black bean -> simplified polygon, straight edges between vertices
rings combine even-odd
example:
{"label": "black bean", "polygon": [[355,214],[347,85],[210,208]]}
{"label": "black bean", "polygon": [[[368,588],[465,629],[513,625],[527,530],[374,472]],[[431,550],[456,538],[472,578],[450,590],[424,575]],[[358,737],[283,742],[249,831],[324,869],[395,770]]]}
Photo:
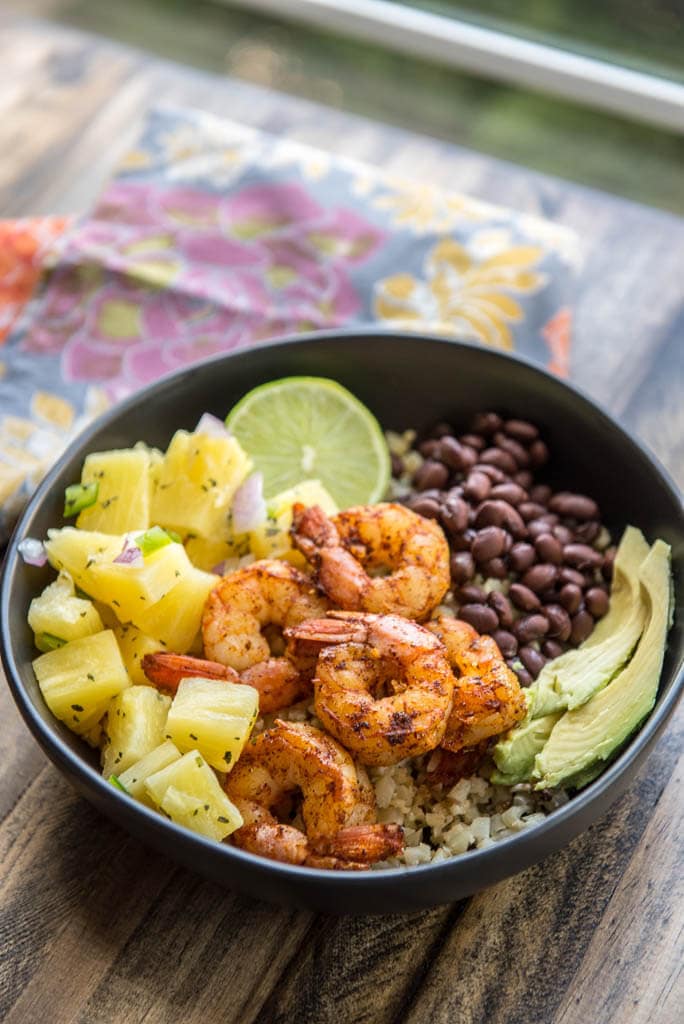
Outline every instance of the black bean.
{"label": "black bean", "polygon": [[599,552],[587,545],[581,544],[571,544],[565,546],[563,550],[563,556],[565,563],[578,570],[584,570],[600,566],[603,562],[604,556]]}
{"label": "black bean", "polygon": [[538,484],[530,490],[530,499],[542,505],[547,505],[552,493],[551,487],[545,484]]}
{"label": "black bean", "polygon": [[549,455],[548,449],[545,443],[539,439],[536,439],[531,445],[529,449],[529,454],[532,466],[539,467],[543,465],[548,461]]}
{"label": "black bean", "polygon": [[604,580],[609,581],[612,579],[614,562],[616,553],[616,547],[610,547],[604,552],[603,559],[603,563],[601,569]]}
{"label": "black bean", "polygon": [[558,657],[562,654],[564,649],[561,643],[555,640],[547,639],[542,643],[541,648],[542,652],[548,660],[552,660]]}
{"label": "black bean", "polygon": [[440,448],[440,442],[435,439],[428,439],[419,444],[418,449],[421,455],[425,458],[433,458],[437,456]]}
{"label": "black bean", "polygon": [[462,605],[458,613],[459,618],[473,626],[480,633],[491,633],[498,627],[498,619],[494,610],[485,604],[477,603]]}
{"label": "black bean", "polygon": [[548,562],[559,566],[563,560],[563,548],[560,542],[550,533],[545,533],[536,538],[534,544],[535,549],[541,561]]}
{"label": "black bean", "polygon": [[520,583],[513,583],[509,589],[509,595],[512,602],[520,609],[527,612],[540,608],[541,603],[534,591]]}
{"label": "black bean", "polygon": [[521,617],[514,623],[513,630],[518,640],[519,644],[527,644],[546,635],[549,627],[548,621],[544,615],[540,613],[532,613]]}
{"label": "black bean", "polygon": [[516,440],[523,443],[528,444],[535,440],[539,434],[538,428],[530,422],[518,419],[509,419],[503,423],[503,431]]}
{"label": "black bean", "polygon": [[544,666],[546,660],[544,656],[533,647],[525,645],[519,649],[518,656],[533,679],[536,679]]}
{"label": "black bean", "polygon": [[508,570],[505,561],[499,557],[495,557],[485,562],[481,563],[481,572],[485,578],[492,578],[502,580],[506,578],[508,574]]}
{"label": "black bean", "polygon": [[515,667],[510,663],[508,663],[510,668],[513,670],[521,687],[526,688],[532,684],[533,680],[531,675],[525,668]]}
{"label": "black bean", "polygon": [[575,529],[575,533],[577,540],[587,544],[592,544],[598,536],[601,530],[600,522],[592,521],[579,524]]}
{"label": "black bean", "polygon": [[438,448],[435,454],[446,466],[453,470],[462,471],[465,467],[468,461],[469,457],[465,452],[464,448],[455,437],[448,436],[443,438],[438,443]]}
{"label": "black bean", "polygon": [[518,648],[518,642],[514,635],[506,629],[498,629],[493,633],[493,637],[505,659],[511,659],[516,655]]}
{"label": "black bean", "polygon": [[538,537],[544,535],[544,534],[551,535],[551,531],[554,524],[551,523],[545,518],[537,518],[528,522],[527,525],[527,530],[530,537],[534,540]]}
{"label": "black bean", "polygon": [[506,595],[498,591],[491,591],[488,596],[488,602],[495,610],[499,619],[500,624],[504,629],[508,629],[513,623],[513,610],[510,602]]}
{"label": "black bean", "polygon": [[591,587],[585,594],[585,602],[587,609],[595,619],[603,617],[608,610],[609,604],[609,598],[607,592],[601,587]]}
{"label": "black bean", "polygon": [[573,542],[574,538],[573,532],[567,527],[561,524],[553,525],[552,532],[553,536],[564,546]]}
{"label": "black bean", "polygon": [[510,550],[509,559],[510,564],[513,570],[517,572],[523,572],[536,562],[536,553],[534,547],[528,543],[520,542],[513,545]]}
{"label": "black bean", "polygon": [[526,501],[518,505],[518,510],[523,519],[527,522],[532,521],[541,517],[546,513],[547,509],[542,505],[536,502],[530,501]]}
{"label": "black bean", "polygon": [[431,488],[441,488],[447,483],[449,476],[449,472],[446,466],[441,463],[431,459],[427,459],[416,471],[413,478],[414,486],[421,491]]}
{"label": "black bean", "polygon": [[491,491],[491,498],[495,500],[502,500],[515,506],[520,506],[521,503],[526,501],[527,493],[522,487],[512,482],[495,485]]}
{"label": "black bean", "polygon": [[488,496],[492,487],[491,479],[485,474],[474,469],[469,474],[463,486],[463,492],[468,498],[477,503],[484,501]]}
{"label": "black bean", "polygon": [[404,461],[402,457],[393,453],[391,455],[391,471],[394,478],[400,478],[404,471]]}
{"label": "black bean", "polygon": [[473,471],[484,473],[491,480],[493,484],[497,484],[505,482],[507,478],[505,474],[501,470],[494,466],[488,464],[478,463],[473,467]]}
{"label": "black bean", "polygon": [[493,465],[506,474],[511,474],[516,472],[518,468],[515,458],[508,452],[498,447],[489,447],[479,454],[479,460],[481,463]]}
{"label": "black bean", "polygon": [[438,500],[432,497],[424,497],[411,498],[410,506],[411,510],[426,518],[432,519],[436,519],[440,518],[441,512],[441,506]]}
{"label": "black bean", "polygon": [[582,592],[579,586],[574,583],[566,583],[559,592],[559,602],[566,610],[571,615],[575,614],[579,609],[582,602]]}
{"label": "black bean", "polygon": [[533,475],[529,470],[525,469],[514,474],[513,481],[526,490],[529,490],[533,482]]}
{"label": "black bean", "polygon": [[469,583],[468,585],[460,587],[457,597],[460,603],[464,605],[485,603],[487,599],[487,593],[480,587]]}
{"label": "black bean", "polygon": [[463,444],[473,448],[477,451],[480,451],[487,447],[487,443],[483,436],[472,433],[460,435],[459,441]]}
{"label": "black bean", "polygon": [[546,615],[549,625],[548,636],[557,638],[562,642],[568,641],[571,631],[571,620],[567,610],[559,604],[547,604],[544,608],[544,614]]}
{"label": "black bean", "polygon": [[471,421],[470,428],[473,432],[488,436],[494,433],[501,428],[503,421],[499,415],[493,412],[483,412],[475,415]]}
{"label": "black bean", "polygon": [[475,536],[475,530],[468,528],[460,534],[451,534],[450,541],[452,549],[459,552],[464,551],[470,551],[470,547]]}
{"label": "black bean", "polygon": [[467,503],[461,498],[449,498],[442,504],[440,518],[445,528],[451,533],[462,533],[468,525],[469,515],[469,509]]}
{"label": "black bean", "polygon": [[522,584],[537,593],[541,593],[551,587],[555,582],[558,575],[558,571],[557,567],[551,564],[546,563],[534,565],[526,571],[522,578]]}
{"label": "black bean", "polygon": [[463,551],[452,554],[450,560],[451,577],[455,583],[460,584],[468,583],[473,577],[475,573],[475,565],[471,553]]}
{"label": "black bean", "polygon": [[517,441],[498,431],[494,436],[494,442],[499,448],[512,456],[516,463],[518,469],[526,469],[530,464],[530,457],[527,450]]}
{"label": "black bean", "polygon": [[558,579],[561,584],[572,583],[578,587],[583,588],[585,584],[585,580],[582,574],[576,570],[566,566],[564,566],[559,570]]}
{"label": "black bean", "polygon": [[591,634],[594,625],[594,621],[590,613],[583,608],[572,617],[572,630],[570,636],[571,643],[576,646],[580,645]]}
{"label": "black bean", "polygon": [[497,557],[504,551],[506,537],[505,533],[500,527],[490,526],[479,531],[476,535],[471,548],[473,556],[477,562],[485,562]]}
{"label": "black bean", "polygon": [[565,518],[572,518],[583,521],[599,518],[599,508],[595,501],[587,496],[570,492],[559,492],[550,497],[549,504],[550,510],[557,513]]}
{"label": "black bean", "polygon": [[475,527],[480,528],[491,525],[506,527],[515,536],[524,536],[525,526],[517,511],[510,505],[504,502],[491,500],[487,500],[478,507],[475,519]]}

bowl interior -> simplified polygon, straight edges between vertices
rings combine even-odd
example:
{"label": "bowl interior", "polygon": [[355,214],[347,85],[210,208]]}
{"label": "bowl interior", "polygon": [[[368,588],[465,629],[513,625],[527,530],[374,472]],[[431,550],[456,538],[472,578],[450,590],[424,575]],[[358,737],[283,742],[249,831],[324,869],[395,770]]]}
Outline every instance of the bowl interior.
{"label": "bowl interior", "polygon": [[164,448],[176,428],[192,428],[206,410],[222,418],[248,389],[278,377],[297,374],[328,376],[343,383],[373,410],[384,427],[397,430],[420,429],[444,418],[464,430],[472,413],[488,408],[536,422],[553,453],[546,477],[551,484],[588,493],[599,501],[604,521],[616,535],[629,522],[639,526],[650,541],[660,536],[672,544],[678,613],[669,638],[659,700],[675,685],[677,669],[682,660],[684,527],[679,497],[647,454],[594,405],[556,379],[522,361],[484,349],[440,340],[382,334],[343,334],[267,346],[198,365],[166,379],[118,407],[75,443],[46,479],[25,514],[9,551],[3,588],[6,632],[1,636],[8,672],[33,706],[28,710],[69,748],[95,765],[95,759],[80,740],[52,718],[40,696],[30,664],[36,653],[25,617],[30,600],[54,574],[23,565],[13,547],[24,536],[43,537],[49,527],[61,525],[64,486],[79,479],[82,460],[89,451],[128,446],[139,439]]}

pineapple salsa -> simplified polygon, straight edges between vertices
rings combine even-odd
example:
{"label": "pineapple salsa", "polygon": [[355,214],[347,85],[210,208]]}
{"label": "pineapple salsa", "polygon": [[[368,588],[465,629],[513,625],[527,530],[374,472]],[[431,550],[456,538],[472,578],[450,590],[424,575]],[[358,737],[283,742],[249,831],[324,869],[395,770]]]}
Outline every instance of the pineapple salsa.
{"label": "pineapple salsa", "polygon": [[116,788],[188,828],[220,842],[243,823],[239,812],[223,791],[221,780],[237,761],[258,716],[258,692],[249,685],[203,678],[184,678],[172,697],[158,691],[141,669],[144,655],[166,650],[181,654],[201,652],[200,625],[205,602],[219,576],[258,558],[279,558],[300,566],[304,560],[291,546],[289,534],[293,503],[317,504],[332,515],[338,506],[319,479],[301,479],[264,502],[261,476],[236,438],[217,420],[205,415],[194,432],[178,430],[164,453],[140,443],[130,449],[91,453],[85,460],[80,482],[66,488],[64,517],[75,517],[75,525],[49,530],[43,549],[58,575],[30,605],[28,620],[41,655],[34,660],[35,674],[47,705],[58,719],[100,752],[103,774]]}

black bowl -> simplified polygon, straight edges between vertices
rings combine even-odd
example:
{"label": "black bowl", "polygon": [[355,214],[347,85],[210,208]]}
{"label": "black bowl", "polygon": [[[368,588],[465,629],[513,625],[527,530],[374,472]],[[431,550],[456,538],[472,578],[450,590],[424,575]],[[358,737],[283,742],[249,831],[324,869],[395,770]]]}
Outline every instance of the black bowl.
{"label": "black bowl", "polygon": [[[18,525],[7,554],[0,605],[3,662],[16,704],[42,748],[82,795],[131,833],[213,880],[270,901],[330,912],[364,913],[409,911],[458,899],[531,865],[566,843],[604,813],[628,785],[671,714],[683,684],[684,524],[678,493],[651,456],[587,398],[528,362],[485,349],[433,338],[359,331],[327,333],[239,352],[172,374],[120,405],[99,420],[69,448],[39,488]],[[248,389],[272,379],[293,374],[321,375],[339,380],[368,405],[386,428],[424,427],[443,418],[464,426],[475,411],[492,408],[535,421],[541,427],[553,453],[549,481],[590,493],[600,502],[605,522],[617,533],[629,522],[642,528],[650,542],[661,536],[673,546],[678,615],[670,635],[657,704],[644,726],[604,774],[540,825],[489,848],[434,865],[359,873],[322,871],[270,862],[192,834],[130,800],[101,779],[93,753],[48,712],[30,666],[35,653],[26,617],[29,601],[50,578],[50,571],[24,565],[16,547],[25,536],[44,537],[48,528],[61,524],[64,487],[78,478],[84,456],[90,451],[127,446],[139,439],[164,447],[177,428],[192,428],[205,410],[222,417]]]}

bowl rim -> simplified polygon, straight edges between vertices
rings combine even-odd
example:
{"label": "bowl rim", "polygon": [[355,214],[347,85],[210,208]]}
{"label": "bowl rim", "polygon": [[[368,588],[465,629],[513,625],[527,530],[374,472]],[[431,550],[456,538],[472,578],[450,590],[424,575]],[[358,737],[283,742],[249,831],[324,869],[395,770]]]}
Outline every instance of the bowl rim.
{"label": "bowl rim", "polygon": [[[652,467],[675,502],[681,503],[681,494],[671,475],[647,447],[580,387],[554,375],[527,356],[485,347],[477,343],[433,334],[359,325],[282,336],[253,346],[219,354],[167,373],[107,409],[72,440],[35,490],[17,522],[6,549],[0,584],[0,654],[12,696],[31,733],[50,758],[97,794],[102,807],[140,816],[155,833],[177,838],[183,845],[204,848],[209,856],[244,863],[280,877],[284,883],[289,879],[335,880],[337,887],[382,888],[408,872],[417,879],[429,872],[436,881],[459,872],[469,872],[474,865],[497,865],[516,851],[559,831],[606,796],[626,771],[649,747],[674,709],[684,689],[684,657],[675,668],[670,689],[654,707],[648,717],[616,759],[595,780],[561,806],[548,813],[544,821],[485,848],[470,850],[439,862],[373,869],[365,872],[321,869],[272,861],[244,851],[226,843],[219,843],[179,826],[117,790],[102,775],[70,747],[38,713],[22,682],[9,628],[10,605],[14,579],[23,563],[17,547],[65,464],[78,452],[86,453],[91,439],[101,430],[124,416],[126,412],[183,378],[204,373],[209,366],[221,364],[253,352],[353,338],[384,338],[441,344],[455,349],[476,350],[485,361],[489,358],[517,363],[557,388],[568,390],[609,426]],[[529,859],[528,863],[536,863],[547,854]],[[566,843],[580,828],[569,831]]]}

